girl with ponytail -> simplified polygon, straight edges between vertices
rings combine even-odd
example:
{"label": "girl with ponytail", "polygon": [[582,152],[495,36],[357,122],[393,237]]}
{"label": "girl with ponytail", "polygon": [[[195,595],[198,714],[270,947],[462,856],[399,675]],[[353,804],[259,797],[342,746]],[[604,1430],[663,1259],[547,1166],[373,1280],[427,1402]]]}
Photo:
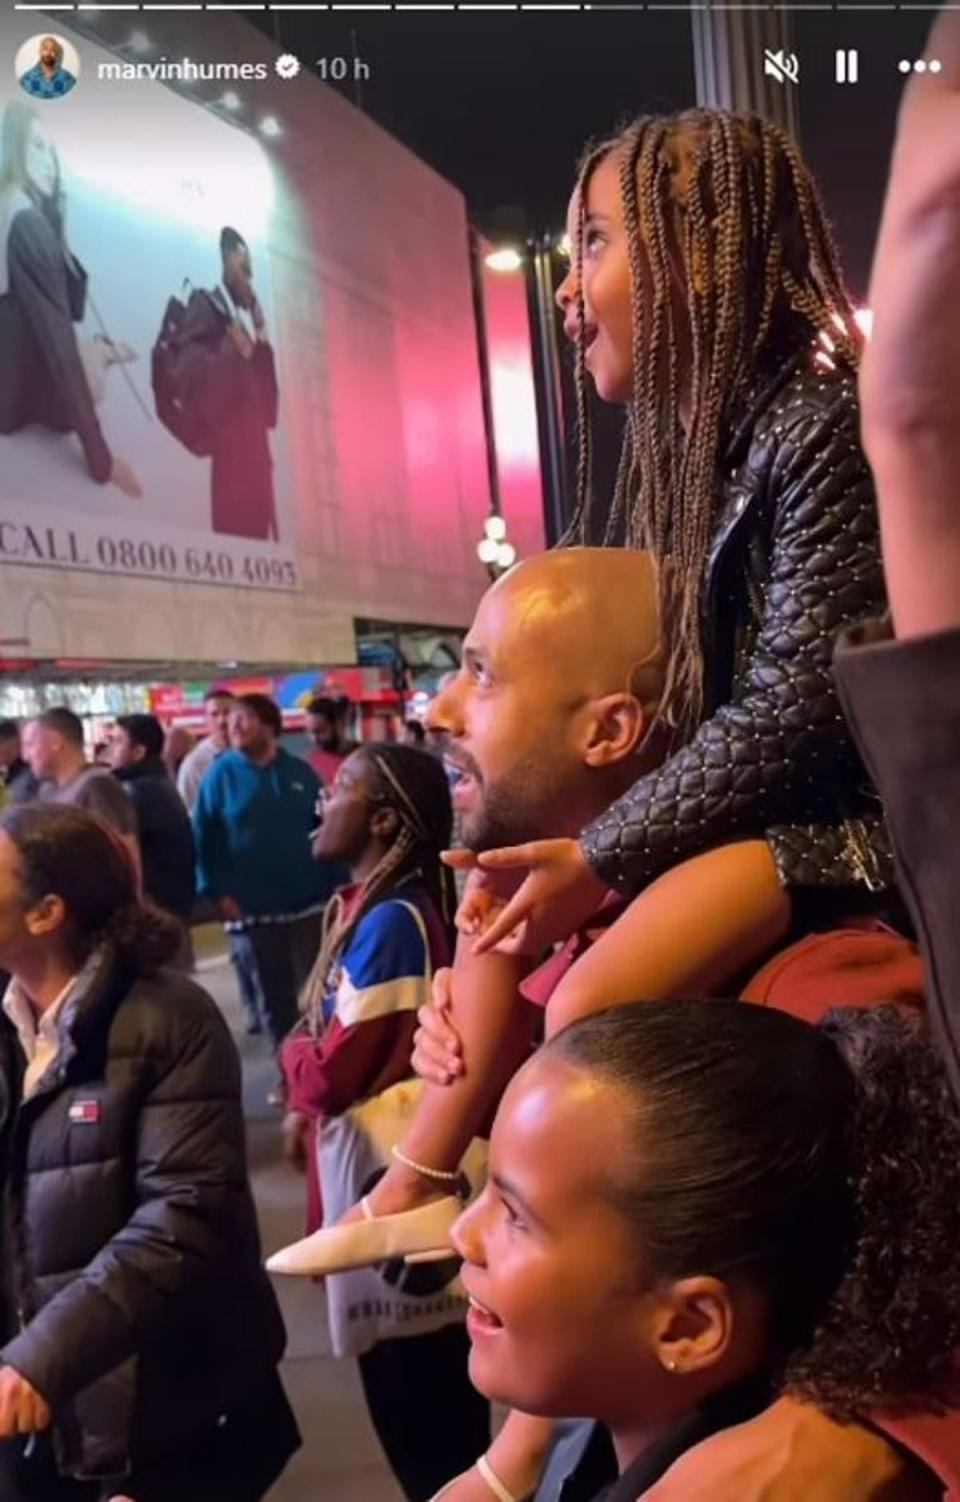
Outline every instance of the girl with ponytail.
{"label": "girl with ponytail", "polygon": [[[482,1392],[532,1415],[594,1417],[610,1429],[620,1478],[595,1494],[609,1502],[636,1502],[683,1453],[708,1435],[749,1419],[785,1391],[843,1419],[867,1417],[881,1427],[907,1409],[933,1406],[946,1395],[960,1336],[960,1118],[941,1066],[921,1032],[891,1009],[831,1013],[820,1028],[744,1003],[675,1002],[619,1007],[573,1024],[554,1038],[515,1078],[501,1105],[492,1136],[488,1186],[453,1229],[470,1300],[471,1376]],[[914,1500],[943,1496],[943,1487],[918,1466],[904,1495]],[[450,1499],[475,1495],[464,1476],[447,1493]],[[495,1477],[510,1496],[513,1478]]]}
{"label": "girl with ponytail", "polygon": [[[386,743],[363,745],[342,762],[331,787],[325,790],[313,855],[348,864],[353,881],[329,905],[320,952],[302,997],[303,1021],[280,1049],[289,1106],[285,1127],[288,1155],[308,1172],[308,1237],[270,1258],[271,1272],[297,1273],[323,1218],[334,1222],[366,1193],[384,1167],[418,1091],[410,1065],[417,1010],[429,1000],[433,970],[450,962],[455,901],[452,873],[439,861],[451,835],[452,806],[442,761],[414,748]],[[463,1296],[453,1286],[457,1264],[450,1255],[434,1268],[345,1271],[326,1281],[330,1332],[335,1355],[357,1357],[371,1419],[406,1496],[420,1502],[473,1457],[489,1440],[489,1407],[468,1381]]]}
{"label": "girl with ponytail", "polygon": [[4,1502],[85,1502],[101,1494],[89,1477],[137,1502],[177,1497],[179,1502],[255,1502],[271,1488],[300,1439],[276,1371],[286,1342],[279,1310],[261,1266],[256,1217],[247,1179],[239,1062],[228,1031],[212,1000],[187,978],[163,967],[181,946],[180,924],[141,901],[129,851],[116,833],[84,810],[60,804],[32,804],[14,809],[0,821],[0,966],[11,975],[0,1009],[0,1238],[4,1247],[0,1316],[0,1492]]}

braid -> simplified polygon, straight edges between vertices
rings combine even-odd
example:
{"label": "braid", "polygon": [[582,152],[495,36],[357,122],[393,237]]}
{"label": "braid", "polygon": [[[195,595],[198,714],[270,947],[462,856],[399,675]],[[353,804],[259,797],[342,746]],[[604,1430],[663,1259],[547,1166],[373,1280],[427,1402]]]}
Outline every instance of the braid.
{"label": "braid", "polygon": [[392,842],[363,883],[357,900],[348,914],[341,896],[335,896],[327,907],[319,953],[301,996],[301,1007],[314,1031],[322,1026],[321,1009],[333,969],[365,916],[406,881],[418,876],[452,937],[457,894],[453,874],[440,860],[440,852],[449,845],[452,827],[452,810],[448,783],[441,762],[425,751],[389,743],[364,746],[361,753],[373,769],[379,804],[391,807],[397,818],[397,832]]}
{"label": "braid", "polygon": [[[647,548],[672,565],[660,571],[661,607],[674,626],[662,713],[684,739],[699,725],[704,708],[701,599],[709,549],[715,526],[720,463],[737,415],[744,411],[766,368],[781,365],[820,338],[834,362],[855,370],[862,345],[819,191],[788,134],[767,120],[715,110],[691,110],[672,117],[643,117],[586,156],[579,178],[578,271],[583,265],[583,236],[590,176],[602,160],[616,154],[630,268],[633,378],[613,499],[602,529],[590,519],[590,450],[584,356],[582,279],[578,276],[577,418],[580,436],[577,509],[563,543],[625,540],[627,546]],[[680,370],[680,319],[689,353],[685,392]],[[686,424],[680,418],[680,397],[687,396]]]}
{"label": "braid", "polygon": [[576,244],[573,248],[577,273],[577,332],[574,373],[578,449],[575,507],[569,524],[558,542],[557,546],[574,546],[588,541],[590,536],[590,513],[592,505],[592,448],[589,415],[589,397],[586,366],[585,307],[582,289],[582,274],[586,217],[585,202],[585,187],[594,168],[606,153],[606,147],[588,150],[580,169]]}

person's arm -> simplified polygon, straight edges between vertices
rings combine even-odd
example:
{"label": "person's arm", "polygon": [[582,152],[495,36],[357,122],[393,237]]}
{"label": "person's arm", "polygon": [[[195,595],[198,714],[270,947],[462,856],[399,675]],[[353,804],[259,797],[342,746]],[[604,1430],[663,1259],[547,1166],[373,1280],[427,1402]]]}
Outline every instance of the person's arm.
{"label": "person's arm", "polygon": [[904,893],[921,940],[928,980],[928,1008],[955,1090],[960,1097],[960,928],[955,917],[960,885],[960,691],[960,255],[960,13],[944,12],[937,22],[928,52],[941,60],[941,72],[915,76],[906,90],[872,279],[871,297],[876,319],[861,378],[865,443],[875,472],[890,603],[898,640],[869,644],[869,633],[837,654],[836,669],[847,712],[886,809]]}
{"label": "person's arm", "polygon": [[376,904],[361,920],[340,958],[340,975],[331,1018],[315,1037],[303,1026],[290,1035],[281,1050],[281,1064],[287,1084],[289,1108],[307,1115],[328,1117],[341,1114],[359,1100],[385,1088],[408,1075],[417,1010],[429,1000],[431,964],[427,934],[410,906],[395,899]]}
{"label": "person's arm", "polygon": [[42,355],[53,398],[60,404],[80,441],[91,478],[102,484],[110,479],[114,460],[103,436],[97,417],[76,339],[71,313],[65,259],[52,229],[38,210],[25,210],[15,216],[9,236],[10,281]]}
{"label": "person's arm", "polygon": [[[404,1076],[411,1052],[416,1022],[416,1012],[399,1012],[343,1029],[332,1023],[316,1038],[302,1029],[291,1034],[281,1047],[280,1064],[287,1087],[287,1109],[311,1117],[328,1117],[340,1115],[359,1100],[370,1094],[374,1086],[381,1090]],[[385,1074],[393,1060],[398,1066],[391,1079]]]}
{"label": "person's arm", "polygon": [[[399,1148],[408,1159],[443,1173],[455,1173],[470,1145],[491,1114],[510,1079],[529,1052],[532,1035],[532,1009],[523,1002],[519,988],[531,962],[526,958],[496,953],[477,956],[471,936],[459,934],[452,970],[437,971],[436,981],[449,1005],[450,1027],[457,1040],[457,1065],[442,1082],[427,1083]],[[369,1198],[376,1215],[404,1211],[442,1193],[437,1182],[398,1161],[393,1161]]]}
{"label": "person's arm", "polygon": [[177,789],[189,815],[193,815],[204,773],[202,760],[198,756],[199,746],[188,753],[180,767],[177,776]]}
{"label": "person's arm", "polygon": [[[516,1502],[523,1502],[535,1492],[541,1476],[555,1426],[554,1421],[531,1416],[514,1410],[508,1413],[505,1421],[486,1453],[485,1458],[495,1477]],[[430,1502],[491,1502],[495,1495],[475,1464],[470,1470],[454,1478]]]}
{"label": "person's arm", "polygon": [[864,443],[876,480],[887,583],[896,636],[901,640],[958,629],[960,620],[960,256],[960,18],[948,9],[937,20],[926,54],[939,59],[941,68],[914,75],[904,93],[889,185],[872,272],[869,300],[875,318],[860,377]]}
{"label": "person's arm", "polygon": [[0,1351],[0,1358],[33,1385],[54,1410],[133,1354],[166,1325],[172,1301],[217,1298],[224,1269],[232,1258],[258,1259],[258,1241],[247,1182],[239,1061],[225,1023],[208,997],[191,987],[189,998],[179,997],[169,1016],[168,1056],[141,1065],[151,1073],[139,1113],[131,1181],[135,1207],[127,1223],[111,1237],[80,1275],[67,1285]]}
{"label": "person's arm", "polygon": [[574,1020],[604,1008],[637,1001],[719,993],[749,966],[758,963],[786,933],[790,920],[790,900],[782,886],[769,848],[764,841],[750,841],[722,847],[682,863],[651,884],[575,963],[551,995],[547,1010],[548,1036]]}
{"label": "person's arm", "polygon": [[218,768],[215,764],[201,782],[192,818],[197,861],[197,895],[220,902],[230,897],[229,877],[230,873],[229,844],[221,807],[221,780]]}

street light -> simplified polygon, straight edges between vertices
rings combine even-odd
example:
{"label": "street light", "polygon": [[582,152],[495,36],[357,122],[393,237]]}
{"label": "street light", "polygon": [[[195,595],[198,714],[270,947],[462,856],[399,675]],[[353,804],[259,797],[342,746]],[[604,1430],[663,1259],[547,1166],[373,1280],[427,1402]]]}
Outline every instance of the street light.
{"label": "street light", "polygon": [[[550,231],[527,238],[524,254],[512,245],[499,246],[482,258],[484,266],[503,275],[523,271],[526,279],[541,472],[544,494],[545,523],[548,543],[553,545],[566,530],[569,507],[564,449],[564,430],[555,295],[554,257],[560,255],[569,259],[572,249],[569,236]],[[487,353],[482,293],[475,287],[483,357]],[[497,566],[504,568],[511,566],[498,559]],[[498,498],[493,509],[499,513]],[[495,483],[490,488],[496,496]]]}
{"label": "street light", "polygon": [[524,263],[524,257],[513,247],[503,247],[488,254],[485,258],[485,264],[488,268],[501,273],[511,273],[520,270]]}

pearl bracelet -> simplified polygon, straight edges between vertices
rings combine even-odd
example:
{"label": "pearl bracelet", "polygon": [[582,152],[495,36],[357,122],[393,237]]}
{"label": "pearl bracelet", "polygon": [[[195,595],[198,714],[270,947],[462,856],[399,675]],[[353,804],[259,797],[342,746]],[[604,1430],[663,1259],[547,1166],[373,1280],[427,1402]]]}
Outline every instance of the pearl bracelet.
{"label": "pearl bracelet", "polygon": [[422,1164],[405,1155],[398,1146],[394,1145],[391,1149],[391,1155],[404,1166],[429,1179],[444,1183],[459,1183],[461,1178],[461,1171],[450,1172],[435,1169]]}

